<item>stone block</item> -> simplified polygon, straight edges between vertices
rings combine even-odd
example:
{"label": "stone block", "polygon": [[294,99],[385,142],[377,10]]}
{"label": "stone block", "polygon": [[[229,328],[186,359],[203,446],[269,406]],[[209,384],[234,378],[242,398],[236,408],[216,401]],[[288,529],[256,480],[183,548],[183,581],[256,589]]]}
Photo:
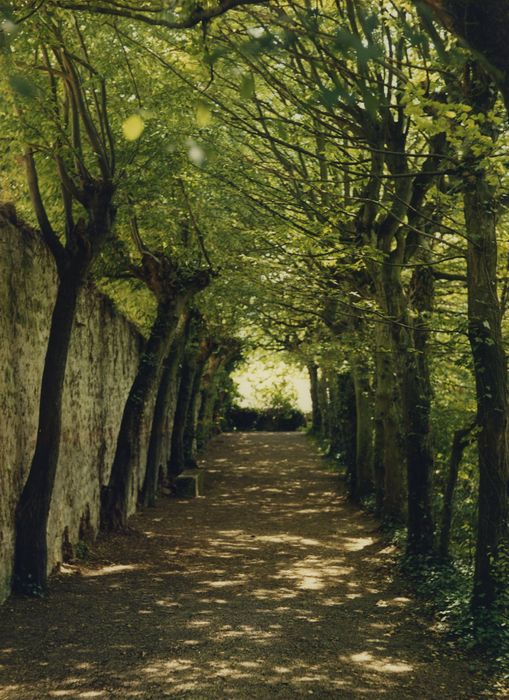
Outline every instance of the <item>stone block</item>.
{"label": "stone block", "polygon": [[184,471],[175,479],[176,496],[183,497],[191,498],[203,495],[204,489],[204,473],[202,469],[190,469]]}

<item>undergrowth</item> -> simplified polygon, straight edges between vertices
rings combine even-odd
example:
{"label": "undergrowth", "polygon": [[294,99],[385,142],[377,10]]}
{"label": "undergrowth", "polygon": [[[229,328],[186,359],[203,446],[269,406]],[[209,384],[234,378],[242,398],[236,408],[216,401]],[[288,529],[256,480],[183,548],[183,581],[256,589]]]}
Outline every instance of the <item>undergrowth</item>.
{"label": "undergrowth", "polygon": [[[443,631],[449,636],[457,641],[460,646],[481,655],[492,664],[494,674],[499,681],[505,683],[509,681],[509,600],[502,600],[496,609],[488,613],[474,613],[471,606],[473,566],[455,559],[443,564],[435,561],[418,561],[401,554],[397,567],[400,574],[410,585],[413,593],[428,605]],[[401,533],[398,533],[398,544],[401,543]]]}

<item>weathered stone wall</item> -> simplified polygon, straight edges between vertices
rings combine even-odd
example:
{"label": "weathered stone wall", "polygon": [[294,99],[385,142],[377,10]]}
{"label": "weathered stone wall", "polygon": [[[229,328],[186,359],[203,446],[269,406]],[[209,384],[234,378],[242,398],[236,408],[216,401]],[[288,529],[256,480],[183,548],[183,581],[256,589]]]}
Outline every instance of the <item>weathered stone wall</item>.
{"label": "weathered stone wall", "polygon": [[[81,295],[67,370],[64,395],[62,437],[59,462],[48,527],[49,563],[50,569],[62,561],[64,542],[77,543],[82,528],[97,531],[99,520],[99,504],[100,486],[108,480],[124,404],[136,370],[142,344],[141,337],[130,323],[116,312],[109,301],[90,287]],[[51,313],[56,292],[56,276],[53,261],[36,233],[6,221],[0,209],[0,577],[0,602],[8,593],[12,569],[13,547],[13,517],[15,506],[27,474],[35,444],[40,384]],[[138,466],[132,486],[130,510],[134,512],[138,487],[143,479],[152,406],[145,417]]]}

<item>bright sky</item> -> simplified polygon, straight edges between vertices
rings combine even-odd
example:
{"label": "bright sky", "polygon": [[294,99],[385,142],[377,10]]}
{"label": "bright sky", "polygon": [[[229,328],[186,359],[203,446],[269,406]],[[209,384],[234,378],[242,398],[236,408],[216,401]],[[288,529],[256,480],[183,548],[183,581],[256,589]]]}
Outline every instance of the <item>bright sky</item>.
{"label": "bright sky", "polygon": [[277,387],[286,381],[296,394],[298,407],[305,412],[311,412],[311,405],[308,376],[306,371],[277,359],[254,355],[247,358],[246,362],[237,370],[232,375],[241,396],[239,402],[241,406],[262,407],[264,392],[271,387]]}

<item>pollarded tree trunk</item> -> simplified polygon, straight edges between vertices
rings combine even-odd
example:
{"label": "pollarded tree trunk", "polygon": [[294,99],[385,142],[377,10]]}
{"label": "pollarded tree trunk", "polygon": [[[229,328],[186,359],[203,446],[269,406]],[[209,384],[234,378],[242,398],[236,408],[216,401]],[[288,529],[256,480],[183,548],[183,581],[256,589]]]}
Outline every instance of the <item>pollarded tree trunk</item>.
{"label": "pollarded tree trunk", "polygon": [[101,528],[106,531],[124,528],[127,523],[130,487],[139,447],[140,430],[143,416],[149,396],[154,389],[160,376],[161,365],[168,352],[177,328],[179,316],[178,300],[158,302],[157,316],[141,358],[136,376],[130,390],[124,409],[117,441],[116,449],[108,485],[103,487],[101,497]]}
{"label": "pollarded tree trunk", "polygon": [[464,197],[465,218],[468,237],[467,268],[468,300],[468,334],[473,358],[476,387],[478,417],[479,493],[478,526],[473,601],[474,610],[493,607],[502,591],[504,584],[497,575],[497,566],[503,548],[508,546],[508,484],[509,474],[507,436],[508,419],[507,384],[507,369],[501,329],[502,315],[497,293],[497,264],[496,209],[493,193],[482,172],[478,171],[468,176]]}
{"label": "pollarded tree trunk", "polygon": [[407,554],[411,557],[428,557],[433,554],[434,542],[434,532],[431,503],[431,480],[434,462],[432,450],[431,435],[429,378],[427,368],[426,344],[428,332],[424,316],[420,314],[420,320],[416,321],[415,334],[413,324],[408,311],[408,302],[401,283],[400,268],[387,259],[382,266],[382,271],[385,306],[391,319],[390,326],[394,352],[394,360],[400,379],[408,488],[407,537]]}
{"label": "pollarded tree trunk", "polygon": [[52,315],[49,338],[42,377],[36,446],[29,473],[15,512],[15,553],[13,579],[13,590],[28,594],[38,594],[46,589],[48,563],[46,531],[60,448],[63,388],[72,331],[79,292],[82,286],[83,274],[72,269],[60,276],[56,300]]}
{"label": "pollarded tree trunk", "polygon": [[182,357],[183,345],[182,338],[178,334],[164,363],[155,405],[148,451],[146,472],[140,499],[142,506],[155,507],[156,497],[160,474],[170,456],[163,453],[163,446],[168,415],[176,411],[176,396],[178,392],[175,389],[178,370]]}
{"label": "pollarded tree trunk", "polygon": [[314,363],[308,363],[307,366],[310,384],[310,394],[312,409],[312,419],[311,432],[314,434],[319,434],[322,427],[322,420],[318,392],[318,366]]}
{"label": "pollarded tree trunk", "polygon": [[170,458],[168,464],[168,476],[173,479],[186,468],[186,457],[184,443],[184,438],[187,419],[190,404],[194,378],[195,374],[195,366],[196,350],[191,348],[191,351],[187,350],[184,356],[181,370],[178,396],[171,441],[171,449]]}
{"label": "pollarded tree trunk", "polygon": [[231,405],[234,394],[234,383],[231,379],[231,374],[241,356],[242,343],[237,339],[231,339],[226,349],[222,348],[219,357],[218,368],[216,372],[215,385],[215,394],[217,397],[212,415],[213,421],[211,428],[212,434],[216,434],[220,432],[225,418],[227,409]]}
{"label": "pollarded tree trunk", "polygon": [[212,434],[212,430],[214,414],[214,410],[217,394],[217,382],[220,371],[226,359],[218,353],[210,356],[203,380],[202,398],[198,417],[197,434],[197,446],[198,450],[202,449],[209,440]]}
{"label": "pollarded tree trunk", "polygon": [[212,416],[211,429],[212,435],[220,433],[220,421],[222,416],[222,412],[225,398],[225,392],[221,391],[218,391],[215,396],[215,399],[212,405]]}
{"label": "pollarded tree trunk", "polygon": [[356,436],[355,489],[351,496],[358,501],[373,493],[373,397],[369,379],[369,368],[362,356],[358,355],[352,361],[352,374],[355,394],[356,414]]}
{"label": "pollarded tree trunk", "polygon": [[208,442],[212,435],[213,417],[216,395],[215,376],[210,383],[202,391],[202,395],[198,417],[197,428],[197,437],[196,442],[198,451],[202,450]]}
{"label": "pollarded tree trunk", "polygon": [[186,467],[195,467],[197,464],[195,452],[196,448],[196,442],[197,424],[201,391],[201,387],[206,364],[213,349],[210,339],[205,339],[201,342],[199,351],[195,361],[194,374],[191,389],[183,438],[184,462]]}
{"label": "pollarded tree trunk", "polygon": [[214,375],[208,367],[205,373],[204,373],[200,404],[198,415],[196,434],[196,438],[197,450],[200,451],[208,441],[210,434],[210,426],[208,418],[212,413],[212,409],[209,404],[213,403]]}

